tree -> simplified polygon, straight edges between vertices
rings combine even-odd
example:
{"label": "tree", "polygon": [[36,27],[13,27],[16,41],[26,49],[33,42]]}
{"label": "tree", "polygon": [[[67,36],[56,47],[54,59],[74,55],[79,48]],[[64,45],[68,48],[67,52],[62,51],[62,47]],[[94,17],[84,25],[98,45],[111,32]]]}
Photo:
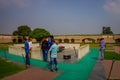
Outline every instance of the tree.
{"label": "tree", "polygon": [[18,35],[21,36],[26,37],[24,36],[29,36],[30,32],[31,32],[31,28],[29,26],[25,25],[22,25],[18,27]]}
{"label": "tree", "polygon": [[[26,37],[24,36],[29,36],[30,32],[31,32],[31,28],[29,26],[25,25],[20,25],[22,26],[19,26],[17,30],[16,30],[12,33],[14,36],[18,36],[18,41],[17,42],[23,42],[22,41],[22,39]],[[13,40],[13,42],[16,42],[16,41],[17,40]],[[20,36],[21,36],[21,37],[20,38]]]}
{"label": "tree", "polygon": [[43,37],[47,37],[51,35],[50,34],[47,30],[41,28],[37,28],[35,29],[31,32],[29,36],[32,38],[34,38],[38,41],[41,41]]}
{"label": "tree", "polygon": [[31,31],[31,28],[29,26],[25,25],[22,25],[18,27],[18,29],[13,32],[13,35],[16,36],[23,36],[24,39],[25,36],[29,36],[29,35]]}
{"label": "tree", "polygon": [[112,30],[111,32],[111,27],[109,27],[103,26],[102,34],[106,35],[107,34],[113,34]]}
{"label": "tree", "polygon": [[12,33],[14,36],[18,36],[18,31],[17,30]]}

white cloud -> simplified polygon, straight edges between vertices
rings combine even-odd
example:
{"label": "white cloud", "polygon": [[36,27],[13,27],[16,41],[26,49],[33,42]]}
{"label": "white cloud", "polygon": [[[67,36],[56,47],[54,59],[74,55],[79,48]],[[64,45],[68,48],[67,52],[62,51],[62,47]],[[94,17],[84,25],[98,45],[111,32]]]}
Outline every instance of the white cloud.
{"label": "white cloud", "polygon": [[18,7],[23,8],[28,6],[32,3],[31,2],[30,0],[0,0],[0,7],[8,7],[13,5]]}
{"label": "white cloud", "polygon": [[106,2],[103,7],[106,11],[116,15],[120,15],[120,0],[105,0]]}

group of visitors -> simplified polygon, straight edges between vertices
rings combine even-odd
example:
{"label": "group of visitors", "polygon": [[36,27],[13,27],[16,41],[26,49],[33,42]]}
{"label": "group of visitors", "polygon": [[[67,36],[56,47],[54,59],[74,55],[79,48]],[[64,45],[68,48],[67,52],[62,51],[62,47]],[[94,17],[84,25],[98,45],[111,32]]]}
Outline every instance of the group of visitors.
{"label": "group of visitors", "polygon": [[43,61],[47,62],[48,60],[48,52],[50,55],[50,60],[49,64],[50,66],[50,70],[53,71],[55,70],[56,72],[58,69],[57,56],[58,49],[59,51],[58,45],[57,45],[53,36],[50,36],[48,39],[48,40],[45,38],[43,38],[41,46],[41,48],[43,56]]}
{"label": "group of visitors", "polygon": [[[56,44],[55,40],[53,36],[51,36],[47,39],[48,38],[43,38],[41,42],[41,49],[43,57],[43,61],[48,62],[48,53],[50,55],[50,59],[49,63],[50,67],[50,70],[53,71],[55,70],[56,72],[58,70],[57,55],[57,53],[59,49],[57,43]],[[21,47],[25,49],[25,53],[26,53],[25,57],[26,61],[25,59],[26,67],[27,68],[31,67],[30,66],[30,61],[32,50],[31,52],[32,48],[32,43],[30,39],[27,40],[25,37],[24,42],[24,47]],[[106,47],[106,44],[103,37],[100,42],[100,48],[101,60],[104,60],[104,51]]]}
{"label": "group of visitors", "polygon": [[[55,70],[56,72],[58,69],[58,65],[56,57],[57,59],[57,53],[59,49],[57,44],[56,44],[55,40],[53,36],[51,36],[47,39],[48,38],[43,38],[40,45],[43,57],[43,61],[48,62],[48,53],[50,56],[50,61],[49,62],[50,70],[53,71]],[[29,68],[30,66],[30,61],[32,50],[31,52],[32,48],[32,43],[30,39],[27,40],[25,37],[24,42],[24,47],[23,48],[25,49],[26,57],[25,55],[26,61],[25,60],[26,64],[26,68]]]}

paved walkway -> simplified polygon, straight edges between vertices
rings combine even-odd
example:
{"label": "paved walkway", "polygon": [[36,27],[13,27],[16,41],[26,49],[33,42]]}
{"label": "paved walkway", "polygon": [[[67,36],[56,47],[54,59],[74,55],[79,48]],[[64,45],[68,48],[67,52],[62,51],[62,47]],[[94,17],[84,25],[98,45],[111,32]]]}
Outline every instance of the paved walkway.
{"label": "paved walkway", "polygon": [[56,72],[50,72],[49,70],[36,67],[32,67],[28,69],[13,75],[3,78],[2,80],[52,80],[61,73],[60,71]]}
{"label": "paved walkway", "polygon": [[[110,79],[115,79],[120,80],[120,61],[115,61],[113,65],[113,68],[111,74]],[[105,73],[106,77],[108,78],[110,71],[112,63],[112,60],[106,60],[102,61],[102,63],[103,67],[104,65]]]}
{"label": "paved walkway", "polygon": [[[115,61],[113,65],[112,71],[111,72],[111,76],[110,73],[112,62],[112,60],[104,60],[102,61],[98,60],[95,66],[94,67],[94,68],[89,79],[90,80],[105,80],[109,78],[109,79],[113,79],[120,80],[120,61]],[[110,76],[109,77],[109,75],[110,75]]]}
{"label": "paved walkway", "polygon": [[101,62],[102,61],[98,60],[95,65],[91,74],[89,78],[89,80],[106,80],[105,71],[104,67]]}

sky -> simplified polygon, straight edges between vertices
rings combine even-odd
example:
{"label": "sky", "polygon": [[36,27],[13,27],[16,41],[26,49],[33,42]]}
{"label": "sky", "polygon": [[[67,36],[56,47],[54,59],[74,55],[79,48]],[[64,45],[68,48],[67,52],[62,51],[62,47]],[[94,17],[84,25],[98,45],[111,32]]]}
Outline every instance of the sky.
{"label": "sky", "polygon": [[116,34],[120,34],[120,0],[0,0],[0,34],[12,34],[13,31],[17,30],[18,27],[22,25],[27,25],[33,30],[36,28],[43,28],[50,32],[51,34],[56,35],[76,34],[101,34],[102,32],[102,28],[103,26],[107,26],[111,27],[111,30]]}

